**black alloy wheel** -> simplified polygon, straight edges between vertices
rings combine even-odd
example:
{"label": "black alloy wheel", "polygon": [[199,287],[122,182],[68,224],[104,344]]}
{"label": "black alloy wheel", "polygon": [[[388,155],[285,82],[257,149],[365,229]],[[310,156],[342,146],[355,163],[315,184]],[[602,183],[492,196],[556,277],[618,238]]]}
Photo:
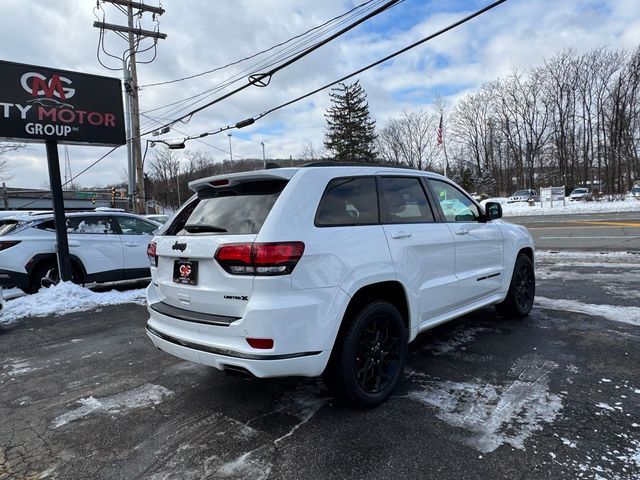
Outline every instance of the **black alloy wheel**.
{"label": "black alloy wheel", "polygon": [[523,254],[519,254],[516,260],[512,277],[508,293],[504,301],[496,305],[496,308],[500,314],[506,317],[517,318],[523,318],[527,316],[531,310],[533,306],[535,295],[535,275],[533,263],[527,255]]}
{"label": "black alloy wheel", "polygon": [[407,330],[402,316],[395,306],[385,301],[375,301],[362,308],[348,325],[345,333],[337,338],[332,355],[326,370],[323,374],[323,378],[328,388],[339,397],[357,407],[373,407],[385,401],[393,392],[402,375],[407,355]]}
{"label": "black alloy wheel", "polygon": [[530,263],[522,262],[517,272],[516,271],[517,276],[514,293],[515,297],[515,301],[520,311],[529,311],[533,305],[535,288],[535,279],[533,271],[533,268]]}
{"label": "black alloy wheel", "polygon": [[389,318],[379,315],[369,319],[368,326],[362,330],[357,345],[353,365],[358,383],[361,389],[369,394],[377,394],[387,388],[396,375],[400,361],[401,348],[400,350],[401,334]]}
{"label": "black alloy wheel", "polygon": [[[35,269],[32,274],[28,293],[35,293],[42,287],[47,288],[59,282],[60,278],[57,263],[53,261],[47,261]],[[72,276],[72,282],[76,284],[82,284],[82,279],[77,269],[73,265],[71,270]]]}

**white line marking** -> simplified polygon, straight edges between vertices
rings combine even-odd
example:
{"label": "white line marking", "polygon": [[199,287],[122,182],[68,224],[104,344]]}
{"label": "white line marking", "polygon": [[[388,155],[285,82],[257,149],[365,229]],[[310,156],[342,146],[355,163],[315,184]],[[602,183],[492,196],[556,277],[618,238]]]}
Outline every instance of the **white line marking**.
{"label": "white line marking", "polygon": [[542,236],[538,238],[543,239],[569,239],[567,238],[574,239],[602,239],[619,238],[632,239],[636,238],[640,238],[640,236],[621,235],[601,236],[574,236],[571,235],[567,236]]}

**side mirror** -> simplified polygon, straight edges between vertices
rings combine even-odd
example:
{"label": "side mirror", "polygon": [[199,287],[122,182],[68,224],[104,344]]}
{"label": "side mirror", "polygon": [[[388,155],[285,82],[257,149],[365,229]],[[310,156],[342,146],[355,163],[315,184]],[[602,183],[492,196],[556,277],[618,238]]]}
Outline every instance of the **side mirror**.
{"label": "side mirror", "polygon": [[500,203],[496,202],[487,202],[485,206],[486,216],[488,220],[492,220],[502,218],[502,208]]}

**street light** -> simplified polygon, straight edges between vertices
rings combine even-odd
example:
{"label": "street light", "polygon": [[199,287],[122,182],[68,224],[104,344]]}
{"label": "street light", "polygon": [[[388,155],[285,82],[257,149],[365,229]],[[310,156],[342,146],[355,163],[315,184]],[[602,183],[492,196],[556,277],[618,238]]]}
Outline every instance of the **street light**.
{"label": "street light", "polygon": [[232,147],[231,140],[232,134],[230,133],[227,134],[229,141],[229,146],[230,164],[229,170],[231,173],[231,165],[233,161],[232,158]]}
{"label": "street light", "polygon": [[266,169],[266,163],[265,150],[265,146],[264,142],[261,142],[262,149],[263,163],[263,169]]}

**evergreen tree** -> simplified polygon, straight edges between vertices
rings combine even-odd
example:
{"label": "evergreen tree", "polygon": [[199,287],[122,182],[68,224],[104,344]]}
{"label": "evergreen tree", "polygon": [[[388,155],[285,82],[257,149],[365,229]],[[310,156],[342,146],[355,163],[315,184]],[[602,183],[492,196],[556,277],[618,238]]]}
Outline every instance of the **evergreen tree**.
{"label": "evergreen tree", "polygon": [[324,145],[327,151],[331,153],[336,161],[343,162],[376,162],[375,140],[377,136],[375,132],[375,121],[370,118],[369,108],[365,93],[358,81],[350,85],[341,83],[336,87],[331,89],[330,96],[332,104],[325,115],[327,122]]}

